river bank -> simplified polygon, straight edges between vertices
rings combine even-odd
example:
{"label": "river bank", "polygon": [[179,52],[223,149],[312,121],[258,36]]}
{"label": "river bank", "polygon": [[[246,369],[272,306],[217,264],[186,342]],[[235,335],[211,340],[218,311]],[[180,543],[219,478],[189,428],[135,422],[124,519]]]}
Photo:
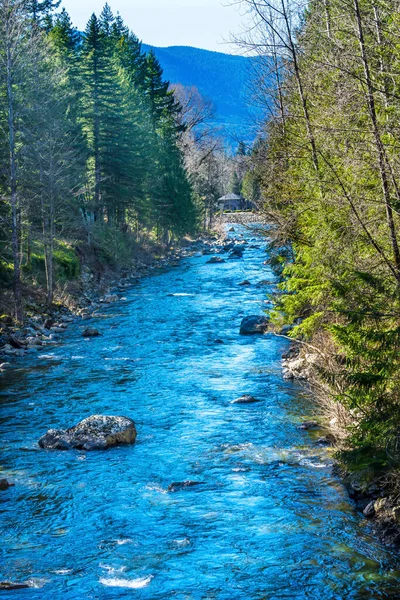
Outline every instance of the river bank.
{"label": "river bank", "polygon": [[333,397],[329,388],[322,383],[320,373],[326,366],[326,357],[317,347],[299,342],[293,344],[283,356],[282,365],[284,378],[291,380],[296,380],[309,387],[314,395],[321,414],[321,419],[319,424],[327,434],[320,441],[333,448],[337,456],[336,471],[342,479],[350,497],[364,518],[372,522],[376,535],[385,543],[400,548],[400,499],[398,483],[398,478],[390,470],[390,456],[388,456],[388,468],[378,470],[372,465],[364,464],[358,468],[354,469],[354,462],[347,461],[341,451],[346,448],[347,427],[351,426],[351,417],[341,404]]}

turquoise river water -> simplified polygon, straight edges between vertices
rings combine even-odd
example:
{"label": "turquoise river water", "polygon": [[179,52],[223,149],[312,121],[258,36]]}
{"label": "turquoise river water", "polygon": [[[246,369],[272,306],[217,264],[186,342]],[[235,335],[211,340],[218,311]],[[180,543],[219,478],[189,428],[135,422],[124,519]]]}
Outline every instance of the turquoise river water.
{"label": "turquoise river water", "polygon": [[[131,598],[140,599],[293,600],[313,599],[334,600],[400,598],[400,584],[396,557],[373,537],[369,523],[354,509],[340,480],[333,474],[329,451],[315,445],[316,433],[299,430],[298,424],[313,413],[312,401],[298,384],[282,379],[280,360],[288,341],[274,336],[239,336],[239,324],[244,315],[261,314],[266,307],[266,287],[242,287],[237,284],[246,277],[253,283],[274,277],[266,265],[262,240],[254,240],[262,247],[246,249],[243,259],[213,265],[205,264],[209,257],[198,255],[182,260],[180,266],[159,272],[124,293],[125,299],[104,308],[94,320],[72,324],[59,345],[29,358],[19,359],[18,368],[0,375],[0,473],[17,484],[0,495],[0,580],[31,581],[33,588],[0,593],[1,598],[66,600]],[[137,444],[101,452],[65,452],[40,450],[36,441],[49,428],[67,428],[91,414],[120,414],[135,419],[138,432]],[[248,392],[261,401],[248,406],[231,404],[233,399]],[[87,340],[80,335],[84,326],[96,326],[103,335]],[[197,486],[168,492],[169,484],[189,480],[200,482]],[[251,246],[255,233],[246,234]]]}

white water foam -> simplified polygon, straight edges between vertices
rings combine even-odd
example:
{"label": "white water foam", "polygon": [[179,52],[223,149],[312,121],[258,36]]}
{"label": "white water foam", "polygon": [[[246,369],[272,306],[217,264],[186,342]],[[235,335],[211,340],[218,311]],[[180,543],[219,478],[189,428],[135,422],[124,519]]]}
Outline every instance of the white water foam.
{"label": "white water foam", "polygon": [[102,585],[110,587],[120,587],[134,589],[142,589],[149,585],[153,577],[152,575],[146,578],[140,578],[132,580],[113,578],[108,579],[106,578],[102,578],[99,580]]}

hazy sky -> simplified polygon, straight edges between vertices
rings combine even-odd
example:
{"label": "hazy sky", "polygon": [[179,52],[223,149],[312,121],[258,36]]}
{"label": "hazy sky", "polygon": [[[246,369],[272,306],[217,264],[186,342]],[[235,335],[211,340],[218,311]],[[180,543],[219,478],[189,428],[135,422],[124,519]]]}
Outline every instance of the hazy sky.
{"label": "hazy sky", "polygon": [[[239,32],[242,19],[241,13],[238,8],[229,4],[229,0],[108,0],[111,8],[115,14],[119,12],[130,29],[145,43],[157,46],[186,45],[229,53],[237,53],[237,49],[223,41],[229,40],[231,32]],[[100,13],[106,0],[63,0],[63,5],[69,13],[74,23],[79,29],[83,29],[92,12]]]}

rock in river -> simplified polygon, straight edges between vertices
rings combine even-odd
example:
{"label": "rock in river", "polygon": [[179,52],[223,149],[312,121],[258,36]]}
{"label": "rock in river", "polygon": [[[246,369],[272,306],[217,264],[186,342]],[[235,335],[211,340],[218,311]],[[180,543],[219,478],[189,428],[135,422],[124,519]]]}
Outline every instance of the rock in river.
{"label": "rock in river", "polygon": [[257,334],[262,334],[266,332],[268,328],[269,319],[265,316],[252,315],[244,318],[241,323],[240,330],[240,334],[244,335]]}
{"label": "rock in river", "polygon": [[68,450],[73,448],[87,450],[102,450],[113,446],[134,443],[137,435],[134,421],[126,417],[95,415],[85,419],[72,428],[65,430],[51,429],[43,436],[39,440],[39,446],[48,449]]}
{"label": "rock in river", "polygon": [[29,583],[21,582],[4,581],[0,581],[0,591],[13,590],[24,589],[32,587]]}
{"label": "rock in river", "polygon": [[208,260],[206,264],[216,264],[223,263],[226,261],[220,257],[216,256],[213,256]]}
{"label": "rock in river", "polygon": [[82,334],[83,337],[96,337],[100,335],[99,331],[97,329],[93,328],[88,328],[84,330]]}
{"label": "rock in river", "polygon": [[230,259],[238,259],[243,257],[243,252],[242,250],[238,248],[234,248],[230,255],[229,256]]}
{"label": "rock in river", "polygon": [[0,479],[0,490],[2,490],[3,491],[8,489],[9,487],[14,486],[14,484],[9,482],[7,479]]}
{"label": "rock in river", "polygon": [[246,394],[236,399],[231,402],[233,404],[245,404],[256,403],[260,401],[248,394]]}
{"label": "rock in river", "polygon": [[188,481],[179,482],[175,482],[169,485],[168,488],[168,492],[174,492],[191,487],[198,486],[196,485],[200,485],[204,482],[198,481],[186,480]]}

